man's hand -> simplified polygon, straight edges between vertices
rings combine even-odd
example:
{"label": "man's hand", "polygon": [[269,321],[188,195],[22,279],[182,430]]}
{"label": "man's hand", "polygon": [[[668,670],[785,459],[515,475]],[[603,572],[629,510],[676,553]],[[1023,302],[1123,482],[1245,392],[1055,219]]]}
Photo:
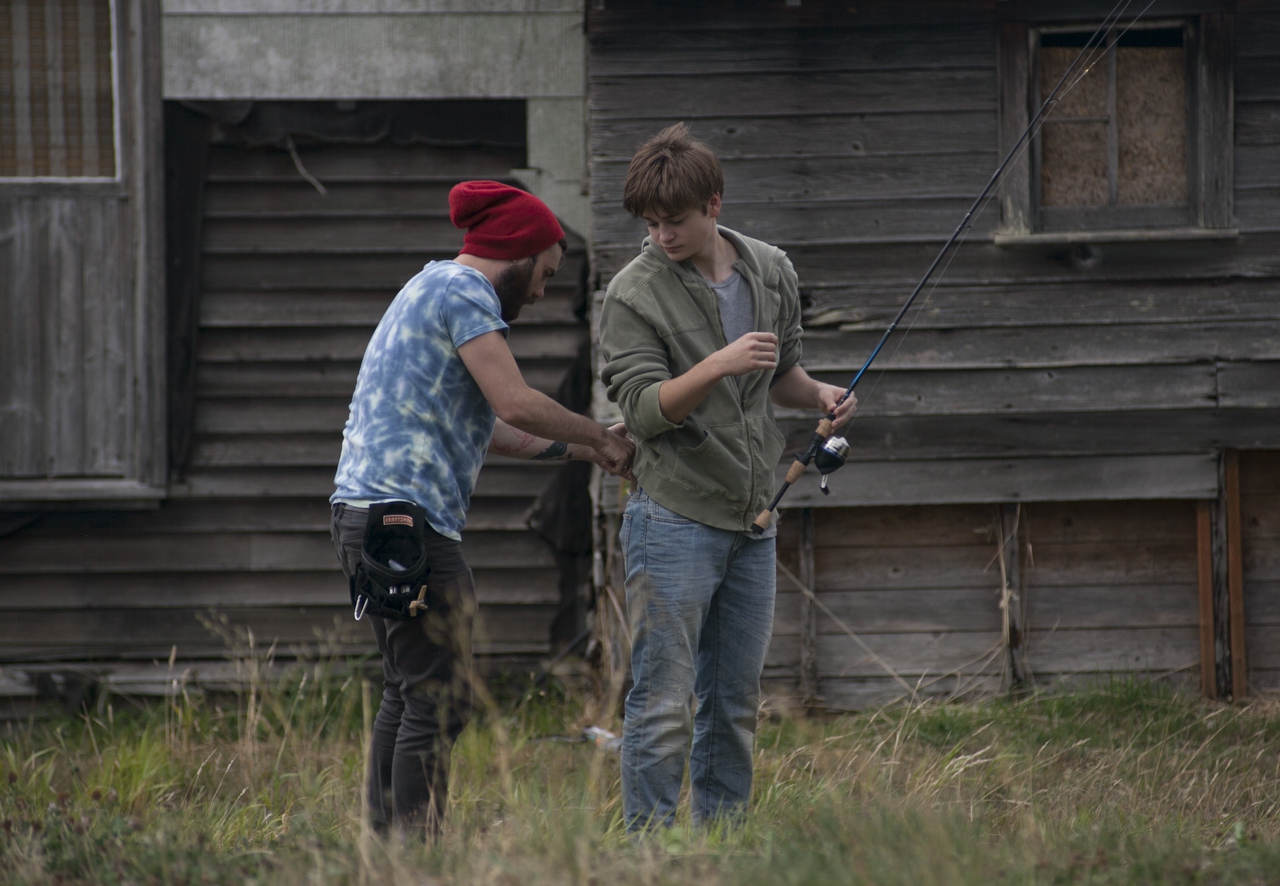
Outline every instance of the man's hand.
{"label": "man's hand", "polygon": [[749,332],[715,353],[710,358],[721,377],[741,376],[753,371],[774,368],[777,364],[778,356],[777,352],[778,340],[776,334],[765,332]]}
{"label": "man's hand", "polygon": [[796,365],[777,377],[770,392],[772,402],[778,406],[801,409],[818,409],[824,416],[835,410],[834,427],[839,428],[851,418],[856,411],[857,399],[852,394],[838,409],[835,405],[844,392],[843,388],[821,382],[809,376],[802,367]]}
{"label": "man's hand", "polygon": [[589,459],[611,473],[624,478],[630,478],[635,452],[635,443],[631,441],[624,425],[619,423],[609,428],[602,441],[590,450],[593,456]]}
{"label": "man's hand", "polygon": [[777,366],[777,335],[765,332],[749,332],[724,348],[714,352],[683,374],[662,383],[659,389],[659,405],[664,418],[677,425],[686,418],[722,379],[731,376],[741,376],[753,371],[771,369]]}
{"label": "man's hand", "polygon": [[825,415],[835,410],[834,426],[838,428],[845,424],[856,413],[857,403],[857,397],[851,392],[847,400],[837,407],[837,403],[844,393],[844,389],[836,386],[818,382],[817,398],[819,410]]}

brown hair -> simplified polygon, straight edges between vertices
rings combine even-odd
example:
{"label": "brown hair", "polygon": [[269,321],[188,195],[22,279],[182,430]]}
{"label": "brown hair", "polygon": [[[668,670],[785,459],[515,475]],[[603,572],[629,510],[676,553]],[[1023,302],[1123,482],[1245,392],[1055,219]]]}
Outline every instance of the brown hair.
{"label": "brown hair", "polygon": [[672,217],[694,208],[705,208],[713,195],[723,194],[724,178],[720,162],[710,147],[692,137],[685,123],[678,123],[665,129],[645,142],[636,152],[628,168],[623,191],[623,207],[635,217],[651,211],[666,217]]}

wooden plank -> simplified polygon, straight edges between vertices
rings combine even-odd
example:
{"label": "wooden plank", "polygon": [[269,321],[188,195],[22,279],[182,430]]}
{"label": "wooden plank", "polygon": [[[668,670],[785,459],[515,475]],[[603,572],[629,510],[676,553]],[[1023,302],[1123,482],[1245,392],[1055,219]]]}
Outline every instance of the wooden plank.
{"label": "wooden plank", "polygon": [[[891,590],[820,591],[820,599],[839,618],[854,631],[882,634],[905,633],[998,632],[1002,629],[999,608],[999,575],[988,572],[977,576],[970,574],[954,578],[954,586],[939,589],[919,588],[907,585]],[[843,629],[824,613],[816,613],[815,625],[817,635],[844,634]],[[933,578],[922,568],[923,584],[945,583],[945,577]],[[916,550],[915,556],[931,560],[935,553]],[[944,552],[944,562],[952,559]],[[968,564],[970,573],[974,564]]]}
{"label": "wooden plank", "polygon": [[[877,505],[944,504],[983,502],[1155,499],[1202,499],[1216,490],[1216,470],[1212,455],[1197,455],[1110,456],[1058,458],[972,459],[949,461],[850,462],[841,472],[828,497],[820,494],[817,472],[806,472],[787,494],[788,507],[839,507]],[[777,474],[780,481],[785,465]]]}
{"label": "wooden plank", "polygon": [[914,25],[926,16],[934,24],[966,24],[993,19],[994,7],[985,0],[949,0],[924,5],[905,3],[854,7],[845,4],[811,2],[797,6],[748,6],[722,0],[692,6],[672,0],[641,2],[637,0],[614,0],[603,7],[594,6],[586,10],[587,32],[592,35],[621,31],[626,33],[650,31],[713,30],[741,31],[750,29],[799,28],[824,30],[889,24]]}
{"label": "wooden plank", "polygon": [[[1242,474],[1242,497],[1246,499],[1256,495],[1280,492],[1280,451],[1254,452],[1242,451],[1239,456]],[[1270,447],[1274,450],[1280,450],[1280,447]]]}
{"label": "wooden plank", "polygon": [[1242,233],[1270,233],[1280,230],[1280,186],[1261,186],[1257,188],[1236,189],[1234,201],[1236,222]]}
{"label": "wooden plank", "polygon": [[0,475],[7,478],[36,477],[45,474],[42,379],[38,369],[44,363],[41,318],[46,298],[43,274],[45,267],[41,261],[43,236],[47,228],[40,202],[30,199],[0,199],[0,228],[7,234],[0,237],[0,281],[0,370],[0,411],[6,431],[0,435]]}
{"label": "wooden plank", "polygon": [[1196,502],[1197,532],[1197,578],[1198,624],[1200,644],[1200,666],[1201,694],[1210,700],[1217,697],[1216,665],[1214,647],[1213,564],[1213,547],[1210,502]]}
{"label": "wooden plank", "polygon": [[[1240,146],[1263,145],[1274,145],[1280,142],[1280,97],[1273,101],[1262,101],[1239,104],[1235,109],[1235,145]],[[1243,35],[1238,35],[1238,39],[1243,39]]]}
{"label": "wooden plank", "polygon": [[1195,626],[1186,627],[1126,628],[1083,630],[1035,631],[1029,637],[1029,658],[1037,675],[1063,673],[1106,672],[1164,672],[1185,669],[1199,671],[1199,632]]}
{"label": "wooden plank", "polygon": [[258,290],[347,290],[362,289],[396,292],[431,261],[453,259],[456,254],[451,250],[433,252],[421,251],[406,253],[396,251],[380,253],[371,249],[358,252],[337,252],[302,254],[205,253],[202,261],[201,285],[202,291]]}
{"label": "wooden plank", "polygon": [[998,576],[988,570],[992,552],[991,547],[938,545],[930,549],[927,556],[922,556],[919,547],[837,548],[819,548],[815,550],[816,588],[823,597],[830,591],[910,590],[933,589],[951,591],[973,588],[989,590],[993,594],[998,585]]}
{"label": "wooden plank", "polygon": [[[945,505],[926,507],[880,507],[824,509],[815,525],[815,545],[820,548],[882,547],[886,546],[931,548],[938,545],[957,546],[981,546],[989,550],[993,540],[988,507],[981,505]],[[789,511],[783,525],[791,518]]]}
{"label": "wooden plank", "polygon": [[[1079,261],[1079,253],[1059,244],[1032,245],[1006,248],[973,240],[955,252],[944,279],[952,284],[1037,286],[1046,283],[1073,283],[1077,285],[1110,281],[1207,280],[1234,277],[1280,277],[1280,235],[1267,233],[1229,240],[1112,243],[1091,247],[1089,262]],[[845,244],[796,246],[787,250],[802,280],[809,286],[858,285],[865,288],[896,288],[906,296],[935,255],[942,242],[926,243],[898,242],[885,238],[874,241],[851,240]],[[595,268],[601,272],[603,284],[635,255],[634,244],[624,249],[599,245],[594,251]]]}
{"label": "wooden plank", "polygon": [[[0,611],[50,611],[49,599],[58,599],[58,609],[90,610],[111,609],[173,609],[204,613],[213,608],[240,608],[292,606],[342,607],[349,605],[347,585],[335,562],[328,570],[261,573],[231,572],[188,572],[96,574],[79,573],[9,576],[0,589]],[[516,582],[509,569],[474,569],[477,599],[481,606],[536,605],[556,606],[559,602],[559,574],[557,569],[531,568],[522,571]]]}
{"label": "wooden plank", "polygon": [[1038,567],[1030,573],[1030,588],[1028,592],[1029,629],[1035,631],[1070,630],[1089,628],[1197,627],[1199,623],[1197,616],[1197,586],[1193,581],[1159,584],[1111,584],[1106,576],[1077,575],[1077,579],[1094,583],[1078,586],[1041,586],[1039,581],[1047,570]]}
{"label": "wooden plank", "polygon": [[1226,450],[1223,457],[1224,465],[1224,499],[1227,551],[1227,569],[1232,692],[1232,700],[1240,700],[1246,695],[1248,680],[1248,660],[1246,650],[1244,603],[1243,592],[1244,568],[1241,545],[1240,492],[1239,459],[1237,450]]}
{"label": "wooden plank", "polygon": [[[1027,28],[1024,22],[1005,22],[1000,25],[997,62],[999,74],[999,151],[1002,157],[1010,155],[1023,140],[1030,116],[1028,94],[1031,79]],[[1011,163],[1001,184],[998,198],[1000,207],[999,228],[1004,233],[1026,233],[1032,230],[1031,151],[1022,151]]]}
{"label": "wooden plank", "polygon": [[[1000,632],[945,632],[910,634],[883,634],[861,633],[860,637],[890,668],[913,684],[921,676],[938,677],[950,674],[1000,674]],[[819,636],[819,661],[823,682],[832,677],[881,677],[886,675],[884,668],[844,634]]]}
{"label": "wooden plank", "polygon": [[1280,494],[1250,489],[1248,474],[1242,469],[1242,491],[1241,498],[1242,526],[1242,544],[1247,551],[1255,546],[1262,548],[1268,547],[1280,538]]}
{"label": "wooden plank", "polygon": [[[220,327],[377,326],[395,294],[391,291],[357,291],[351,292],[281,292],[265,295],[259,292],[206,292],[201,294],[200,323],[202,327]],[[548,286],[545,298],[523,310],[515,327],[533,324],[580,324],[574,310],[577,298],[576,285]]]}
{"label": "wooden plank", "polygon": [[1253,4],[1254,8],[1250,9],[1250,4],[1236,4],[1237,13],[1237,57],[1261,56],[1265,57],[1277,55],[1276,47],[1280,40],[1280,18],[1267,2]]}
{"label": "wooden plank", "polygon": [[455,183],[450,180],[423,180],[401,179],[389,181],[329,180],[324,196],[294,171],[292,178],[263,180],[214,178],[205,182],[205,216],[209,218],[256,216],[281,218],[291,213],[305,213],[335,215],[344,213],[375,212],[386,214],[401,212],[427,213],[434,212],[447,216],[449,192]]}
{"label": "wooden plank", "polygon": [[[817,608],[809,594],[801,593],[799,597],[799,632],[800,636],[799,687],[803,703],[807,707],[815,706],[817,700],[819,677]],[[815,543],[816,537],[814,513],[812,509],[805,509],[801,512],[798,554],[800,572],[796,575],[802,585],[812,593],[816,588]]]}
{"label": "wooden plank", "polygon": [[[857,200],[794,199],[784,203],[785,195],[776,203],[756,203],[733,199],[726,200],[720,223],[734,231],[783,247],[794,244],[881,236],[904,237],[946,235],[959,222],[971,201],[962,197],[940,198],[911,196],[885,200]],[[639,247],[646,235],[643,223],[626,214],[601,211],[594,214],[594,229],[599,244]],[[974,236],[990,233],[997,221],[993,214],[977,219]],[[873,185],[867,191],[877,190]]]}
{"label": "wooden plank", "polygon": [[[1249,626],[1246,635],[1247,647],[1249,651],[1249,663],[1251,668],[1266,671],[1280,670],[1280,628],[1269,625]],[[1254,674],[1253,681],[1258,680]]]}
{"label": "wooden plank", "polygon": [[[772,156],[785,152],[792,156],[824,155],[853,157],[927,152],[996,151],[996,137],[990,110],[942,110],[851,115],[833,114],[779,116],[775,109],[764,109],[763,113],[744,116],[699,116],[690,126],[695,137],[709,144],[721,159]],[[662,121],[646,119],[632,120],[595,120],[590,132],[592,162],[629,161],[637,147],[662,128]],[[895,45],[908,45],[898,40]]]}
{"label": "wooden plank", "polygon": [[[199,360],[207,362],[232,361],[299,361],[361,360],[374,329],[367,327],[351,326],[347,327],[217,328],[202,331],[198,347]],[[515,359],[573,359],[587,336],[587,330],[579,325],[565,327],[530,325],[513,327],[507,340]]]}
{"label": "wooden plank", "polygon": [[[335,556],[329,533],[297,533],[226,532],[184,535],[111,537],[97,534],[76,539],[40,537],[0,539],[0,574],[41,574],[202,571],[310,571],[335,567]],[[466,532],[463,538],[463,554],[472,568],[556,568],[555,560],[547,543],[530,533],[492,532]]]}
{"label": "wooden plank", "polygon": [[1239,58],[1235,67],[1234,90],[1236,102],[1273,101],[1280,99],[1280,57],[1270,56],[1268,57],[1251,57]]}
{"label": "wooden plank", "polygon": [[[70,610],[54,612],[8,612],[0,636],[0,648],[10,660],[39,651],[47,655],[57,651],[77,657],[147,651],[166,657],[173,644],[186,656],[236,650],[209,626],[209,616],[182,610]],[[313,649],[323,644],[371,646],[372,633],[368,627],[351,619],[348,606],[336,607],[284,607],[223,610],[218,614],[227,617],[226,633],[235,638],[235,631],[252,630],[259,650],[274,644],[281,648],[300,647]],[[478,645],[502,644],[533,651],[546,648],[545,637],[555,610],[548,607],[509,607],[484,608],[478,615],[474,633]]]}
{"label": "wooden plank", "polygon": [[749,74],[767,71],[806,74],[823,72],[874,71],[990,66],[991,58],[991,30],[989,24],[971,22],[944,28],[916,23],[904,26],[850,29],[834,28],[816,31],[785,28],[728,32],[708,29],[647,31],[631,30],[593,34],[588,43],[591,56],[589,78],[652,75],[656,69],[670,75],[700,76],[711,72]]}
{"label": "wooden plank", "polygon": [[589,104],[593,117],[602,120],[622,118],[695,119],[712,107],[716,116],[753,116],[763,107],[783,108],[787,114],[856,114],[894,111],[981,110],[994,108],[995,77],[992,68],[939,69],[820,73],[815,75],[778,73],[706,74],[696,78],[658,73],[640,78],[593,76]]}
{"label": "wooden plank", "polygon": [[[401,146],[386,143],[376,145],[354,144],[327,144],[313,149],[303,146],[298,152],[309,173],[322,181],[330,177],[359,178],[406,178],[416,176],[431,176],[452,180],[451,184],[477,178],[485,178],[510,181],[509,171],[523,161],[522,151],[476,150],[472,147],[452,148],[417,144]],[[210,148],[208,179],[214,181],[229,177],[301,179],[288,151],[282,148],[246,150],[230,145],[215,145]]]}
{"label": "wooden plank", "polygon": [[1195,538],[1193,504],[1185,501],[1125,501],[1087,502],[1039,502],[1026,505],[1023,512],[1035,545],[1055,543],[1074,544],[1141,542],[1171,543],[1191,545]]}
{"label": "wooden plank", "polygon": [[[1265,277],[1256,279],[1180,280],[1152,280],[1117,283],[1100,282],[1014,283],[969,286],[946,283],[928,293],[927,299],[911,313],[913,333],[929,329],[1014,327],[1095,326],[1138,323],[1155,324],[1191,324],[1280,319],[1280,281]],[[847,284],[820,285],[801,279],[809,304],[805,309],[805,329],[839,324],[843,331],[882,331],[901,307],[902,298],[896,293],[866,287],[854,281]]]}
{"label": "wooden plank", "polygon": [[82,206],[78,200],[47,200],[49,251],[41,258],[51,264],[50,288],[46,292],[45,361],[41,369],[44,378],[44,449],[47,455],[46,475],[77,476],[84,474],[85,436],[84,432],[85,404],[82,303],[85,257],[83,253]]}
{"label": "wooden plank", "polygon": [[[1184,408],[1213,408],[1218,391],[1215,369],[1212,363],[1190,363],[1178,365],[1114,366],[1073,366],[1054,368],[1004,369],[910,370],[886,372],[876,381],[874,396],[866,394],[859,410],[866,416],[896,416],[1037,413],[1170,409],[1181,403]],[[848,382],[848,371],[818,371],[810,373],[822,381],[843,386]]]}
{"label": "wooden plank", "polygon": [[[325,497],[307,498],[255,498],[220,500],[179,499],[166,501],[155,510],[120,513],[93,511],[53,511],[42,514],[37,522],[22,531],[22,537],[69,535],[76,537],[88,533],[116,536],[122,535],[260,531],[265,532],[329,532],[332,509]],[[524,531],[528,528],[522,516],[533,498],[481,499],[473,501],[467,515],[467,528]]]}
{"label": "wooden plank", "polygon": [[228,398],[202,399],[196,412],[195,428],[199,433],[220,434],[269,433],[341,433],[350,413],[350,395],[345,398],[310,397],[306,398]]}
{"label": "wooden plank", "polygon": [[[844,678],[829,677],[822,681],[820,698],[823,709],[834,712],[873,710],[902,700],[908,695],[897,682],[888,677]],[[1001,691],[1002,685],[999,675],[979,676],[965,675],[932,682],[918,690],[918,697],[930,699],[972,698],[993,695]]]}
{"label": "wooden plank", "polygon": [[[227,397],[314,397],[337,396],[348,402],[355,387],[359,361],[291,361],[287,362],[214,362],[200,364],[198,395],[204,398]],[[536,390],[553,395],[564,378],[568,362],[565,358],[538,360],[525,358],[519,361],[520,371],[527,384]]]}
{"label": "wooden plank", "polygon": [[1224,407],[1247,408],[1266,408],[1280,405],[1280,397],[1275,386],[1280,377],[1280,363],[1265,361],[1251,362],[1222,362],[1217,368],[1218,386],[1218,400]]}
{"label": "wooden plank", "polygon": [[[1260,448],[1280,448],[1280,426],[1274,409],[1190,410],[1179,413],[1176,409],[1111,413],[1021,413],[1014,415],[879,417],[870,414],[857,417],[846,435],[853,445],[851,462],[877,462],[967,458],[1075,456],[1207,453],[1223,445]],[[814,419],[784,414],[778,420],[791,452],[807,444],[812,435]],[[832,483],[844,486],[843,473]]]}
{"label": "wooden plank", "polygon": [[316,434],[249,434],[201,435],[193,441],[188,463],[192,468],[337,466],[342,443],[340,433]]}
{"label": "wooden plank", "polygon": [[[1172,364],[1205,361],[1260,361],[1280,359],[1280,320],[1253,320],[1233,323],[1177,324],[1128,324],[962,329],[913,329],[876,368],[888,372],[921,369],[977,369],[1088,366],[1135,366],[1145,364]],[[811,371],[856,371],[875,347],[882,333],[820,330],[805,333],[803,365]]]}
{"label": "wooden plank", "polygon": [[452,251],[455,255],[462,248],[464,232],[452,225],[448,219],[432,215],[419,217],[370,215],[364,217],[332,216],[297,217],[284,220],[273,218],[205,218],[203,244],[205,250],[237,250],[256,251],[260,249],[309,251],[328,248],[348,248],[354,243],[364,242],[386,247],[432,251]]}
{"label": "wooden plank", "polygon": [[[756,204],[755,214],[773,212],[770,206],[819,199],[830,201],[884,201],[929,198],[960,200],[982,188],[998,160],[993,152],[973,150],[967,153],[893,156],[867,155],[833,158],[793,158],[789,155],[763,159],[724,159],[726,224],[733,228],[732,218],[738,218],[738,227],[750,222],[749,212],[733,213],[731,208],[738,203]],[[592,203],[614,206],[620,203],[627,161],[592,163]],[[892,213],[892,206],[876,203],[868,209],[895,221],[903,229],[934,231],[935,227],[909,226],[906,219]],[[856,212],[856,207],[844,209],[850,217]],[[792,221],[791,230],[801,227],[797,221]],[[940,231],[943,239],[950,233],[949,229]],[[832,229],[836,222],[828,222],[825,228]],[[613,245],[605,239],[599,245]],[[837,214],[841,207],[832,207]]]}

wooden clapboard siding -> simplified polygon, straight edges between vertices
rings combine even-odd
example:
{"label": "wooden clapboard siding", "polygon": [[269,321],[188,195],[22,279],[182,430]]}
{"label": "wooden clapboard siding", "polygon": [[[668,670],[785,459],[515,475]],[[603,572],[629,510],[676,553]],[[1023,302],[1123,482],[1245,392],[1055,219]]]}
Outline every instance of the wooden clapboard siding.
{"label": "wooden clapboard siding", "polygon": [[[855,14],[828,4],[729,17],[685,16],[675,31],[653,28],[651,14],[625,3],[589,12],[593,265],[605,281],[634,255],[645,231],[621,209],[621,181],[634,147],[667,124],[683,119],[720,154],[726,175],[724,223],[787,249],[799,273],[805,304],[805,366],[825,381],[843,384],[858,367],[997,162],[996,22],[988,10],[915,6]],[[1210,452],[1222,446],[1268,445],[1276,426],[1280,338],[1280,97],[1273,84],[1278,16],[1247,14],[1237,23],[1235,189],[1240,236],[1216,241],[1108,242],[1084,258],[1058,243],[1007,249],[990,243],[1000,206],[988,205],[932,290],[908,320],[912,334],[892,343],[859,393],[863,401],[854,458],[871,461],[1000,456],[1018,458]],[[783,428],[796,446],[807,439],[811,418],[782,412]],[[1150,496],[1185,494],[1155,479]],[[1006,18],[1042,14],[1022,7],[1000,13]],[[1168,14],[1195,12],[1187,3]]]}
{"label": "wooden clapboard siding", "polygon": [[[359,363],[372,331],[401,285],[429,260],[455,256],[462,234],[447,222],[447,190],[466,178],[504,178],[521,156],[471,149],[318,147],[300,152],[307,169],[331,190],[325,198],[300,177],[287,151],[211,146],[204,205],[202,281],[190,460],[159,509],[136,512],[51,512],[0,542],[0,654],[10,660],[163,660],[176,644],[183,659],[217,657],[252,634],[259,650],[275,642],[279,657],[314,651],[367,652],[373,640],[367,625],[355,623],[331,543],[328,501]],[[524,515],[559,467],[492,457],[480,476],[463,540],[463,552],[474,572],[480,609],[476,648],[493,660],[526,660],[549,650],[551,621],[561,601],[561,574],[552,549],[526,528]],[[542,303],[527,309],[510,334],[511,346],[530,384],[553,395],[588,334],[576,311],[585,250],[573,234],[570,253]]]}
{"label": "wooden clapboard siding", "polygon": [[[941,696],[988,692],[1000,688],[1003,656],[995,513],[990,505],[959,505],[936,507],[836,508],[815,510],[814,563],[818,598],[885,663],[876,662],[831,616],[819,611],[816,623],[820,705],[832,708],[861,708],[886,703],[907,693],[885,669],[885,664],[922,695]],[[1034,681],[1048,685],[1123,676],[1194,678],[1199,661],[1194,508],[1190,502],[1028,503],[1021,512],[1028,617],[1027,660]],[[774,695],[794,697],[799,665],[800,596],[786,575],[779,573],[775,628],[765,676]],[[780,563],[799,576],[799,512],[792,511],[782,522],[778,540]]]}

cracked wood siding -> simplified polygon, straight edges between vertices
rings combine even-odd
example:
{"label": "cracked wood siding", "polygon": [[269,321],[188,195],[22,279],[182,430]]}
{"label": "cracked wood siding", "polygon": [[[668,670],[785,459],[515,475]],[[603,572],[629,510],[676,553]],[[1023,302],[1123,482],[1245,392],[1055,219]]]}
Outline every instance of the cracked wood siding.
{"label": "cracked wood siding", "polygon": [[[228,647],[220,631],[244,642],[250,628],[260,649],[276,641],[280,657],[323,648],[362,654],[373,646],[368,626],[352,621],[346,587],[330,542],[328,501],[356,375],[366,342],[397,290],[429,260],[453,258],[463,235],[447,223],[447,190],[463,178],[506,178],[514,157],[475,149],[327,147],[301,151],[308,170],[330,188],[326,198],[300,177],[286,152],[213,145],[205,184],[203,258],[193,440],[188,469],[158,511],[45,514],[33,525],[0,541],[0,657],[10,660],[165,659],[175,643],[182,658],[219,657]],[[560,573],[552,548],[526,528],[523,516],[558,466],[490,457],[481,473],[463,537],[463,551],[474,573],[481,610],[476,651],[492,662],[526,661],[549,651],[551,621],[561,600]],[[509,336],[522,371],[533,386],[553,395],[588,332],[575,312],[585,246],[572,234],[570,254],[543,301],[524,312]]]}

